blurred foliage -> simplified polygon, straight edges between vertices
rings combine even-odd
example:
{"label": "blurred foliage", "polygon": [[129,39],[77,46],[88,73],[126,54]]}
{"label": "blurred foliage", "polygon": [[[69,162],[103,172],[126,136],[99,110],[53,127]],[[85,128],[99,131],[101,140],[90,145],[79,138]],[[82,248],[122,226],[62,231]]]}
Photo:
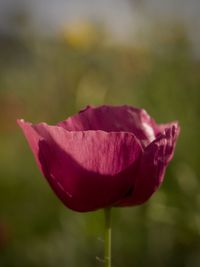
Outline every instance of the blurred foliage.
{"label": "blurred foliage", "polygon": [[173,162],[169,165],[164,183],[159,191],[143,206],[131,208],[113,208],[113,266],[128,266],[180,267],[199,266],[200,258],[200,225],[199,164],[200,152],[197,145],[200,132],[199,118],[200,114],[199,98],[200,78],[200,60],[193,55],[187,33],[181,26],[161,27],[139,45],[132,44],[120,45],[108,41],[103,31],[84,24],[84,26],[64,31],[58,38],[43,38],[30,33],[13,36],[0,36],[0,159],[0,267],[9,267],[102,266],[102,251],[103,215],[102,211],[80,214],[71,211],[65,208],[54,195],[38,170],[24,138],[15,123],[16,119],[22,117],[26,120],[36,122],[45,121],[51,124],[63,119],[89,104],[99,105],[106,103],[117,105],[128,104],[144,108],[160,123],[179,119],[182,130]]}

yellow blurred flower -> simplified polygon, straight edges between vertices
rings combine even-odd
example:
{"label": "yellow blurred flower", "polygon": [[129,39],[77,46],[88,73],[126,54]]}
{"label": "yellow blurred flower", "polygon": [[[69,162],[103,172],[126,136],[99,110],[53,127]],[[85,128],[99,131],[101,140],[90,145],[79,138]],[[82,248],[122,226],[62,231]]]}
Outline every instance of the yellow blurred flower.
{"label": "yellow blurred flower", "polygon": [[79,22],[73,23],[64,28],[63,32],[62,33],[62,38],[71,46],[75,48],[89,48],[97,43],[99,39],[99,33],[98,29],[95,25],[91,23],[86,21],[81,21],[83,22]]}

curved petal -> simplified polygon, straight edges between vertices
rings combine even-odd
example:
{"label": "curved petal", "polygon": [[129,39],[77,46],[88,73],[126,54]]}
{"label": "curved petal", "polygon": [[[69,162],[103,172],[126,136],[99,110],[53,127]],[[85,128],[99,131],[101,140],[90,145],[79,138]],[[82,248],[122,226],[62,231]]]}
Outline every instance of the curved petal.
{"label": "curved petal", "polygon": [[77,211],[89,211],[112,205],[126,195],[132,183],[132,179],[131,174],[136,165],[141,153],[141,147],[134,135],[129,133],[108,133],[101,131],[86,131],[71,132],[67,131],[61,127],[55,126],[49,126],[44,123],[33,125],[23,122],[19,122],[32,149],[37,161],[49,183],[54,191],[67,207]]}
{"label": "curved petal", "polygon": [[157,137],[161,134],[166,130],[169,128],[173,127],[173,125],[178,125],[178,122],[177,121],[173,121],[168,123],[162,124],[158,124],[154,123],[153,128],[154,128],[155,136]]}
{"label": "curved petal", "polygon": [[155,139],[154,125],[156,125],[154,121],[147,113],[144,109],[139,109],[124,105],[125,106],[101,106],[96,108],[88,106],[77,114],[73,116],[62,122],[58,123],[58,126],[62,127],[70,131],[95,130],[102,130],[108,132],[129,132],[133,133],[138,139],[143,147],[147,146],[151,142]]}
{"label": "curved petal", "polygon": [[17,123],[21,128],[22,129],[25,136],[33,153],[35,159],[38,165],[40,170],[43,172],[43,168],[40,161],[39,160],[38,156],[39,154],[39,142],[41,139],[41,138],[37,132],[36,132],[32,126],[32,124],[28,122],[26,122],[22,119],[18,119],[17,122]]}
{"label": "curved petal", "polygon": [[179,134],[180,129],[177,123],[175,123],[169,127],[165,131],[145,149],[141,158],[140,165],[134,187],[132,193],[128,198],[124,199],[117,204],[119,206],[123,206],[138,205],[143,203],[149,199],[154,192],[155,192],[162,182],[167,165],[173,156],[177,138]]}

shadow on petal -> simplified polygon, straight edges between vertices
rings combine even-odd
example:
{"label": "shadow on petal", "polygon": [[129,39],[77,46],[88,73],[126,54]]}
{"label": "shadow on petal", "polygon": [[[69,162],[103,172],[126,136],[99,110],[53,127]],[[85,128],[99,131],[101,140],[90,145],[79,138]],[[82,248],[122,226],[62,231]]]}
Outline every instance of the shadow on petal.
{"label": "shadow on petal", "polygon": [[64,204],[71,209],[81,212],[91,211],[113,205],[126,196],[132,192],[137,163],[136,162],[126,169],[115,175],[104,175],[90,171],[84,168],[68,153],[60,148],[54,141],[50,145],[46,140],[41,140],[39,143],[39,160],[42,166],[43,172],[52,189]]}

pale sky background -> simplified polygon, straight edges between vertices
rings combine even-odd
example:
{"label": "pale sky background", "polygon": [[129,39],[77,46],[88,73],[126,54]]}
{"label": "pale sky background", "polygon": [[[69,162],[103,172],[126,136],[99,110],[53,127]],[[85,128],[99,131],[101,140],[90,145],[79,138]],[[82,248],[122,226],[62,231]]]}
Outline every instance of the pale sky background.
{"label": "pale sky background", "polygon": [[83,20],[87,18],[95,19],[102,22],[115,33],[123,37],[137,29],[143,23],[147,23],[157,17],[170,21],[175,18],[184,21],[190,33],[191,39],[195,42],[199,43],[200,35],[199,31],[200,25],[200,0],[134,0],[65,0],[0,0],[0,31],[5,30],[8,26],[7,19],[8,15],[13,13],[14,10],[20,10],[21,8],[27,10],[35,27],[41,31],[48,32],[52,32],[56,31],[66,24],[70,22]]}

